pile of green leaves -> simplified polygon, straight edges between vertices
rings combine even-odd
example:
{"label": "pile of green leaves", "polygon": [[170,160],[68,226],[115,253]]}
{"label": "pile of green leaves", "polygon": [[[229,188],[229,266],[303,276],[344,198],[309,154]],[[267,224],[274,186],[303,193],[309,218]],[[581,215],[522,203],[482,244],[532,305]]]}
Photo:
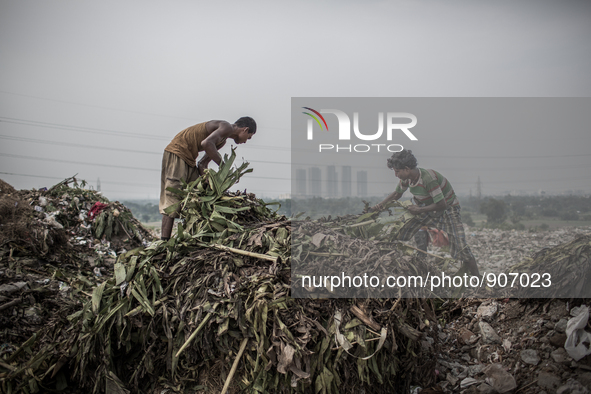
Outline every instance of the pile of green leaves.
{"label": "pile of green leaves", "polygon": [[186,236],[208,242],[223,240],[234,234],[245,232],[245,227],[262,222],[270,222],[278,219],[279,215],[274,214],[267,206],[279,203],[266,203],[258,199],[252,194],[237,192],[231,193],[226,190],[237,183],[242,176],[252,171],[246,162],[233,170],[232,166],[236,156],[233,150],[230,156],[225,159],[217,172],[212,169],[206,170],[204,175],[189,184],[183,182],[183,189],[168,188],[169,191],[175,193],[180,198],[179,202],[165,209],[165,213],[170,215],[180,210],[180,216],[183,221],[178,228],[178,238],[184,239],[187,232]]}
{"label": "pile of green leaves", "polygon": [[92,224],[92,233],[96,239],[105,239],[109,242],[114,236],[125,235],[129,240],[133,240],[141,242],[144,238],[150,237],[141,224],[133,215],[130,210],[119,202],[113,202],[104,210],[100,212]]}
{"label": "pile of green leaves", "polygon": [[[384,278],[393,275],[416,276],[448,269],[449,264],[460,265],[455,260],[448,258],[426,259],[424,253],[405,242],[398,241],[397,236],[405,224],[414,216],[406,208],[412,201],[393,201],[386,208],[390,215],[382,218],[379,212],[371,211],[367,202],[364,213],[333,218],[327,217],[312,221],[307,219],[293,221],[292,248],[292,270],[298,274],[292,278],[292,287],[299,296],[324,297],[370,297],[374,298],[387,297],[406,297],[417,298],[434,296],[424,288],[405,287],[396,289],[377,287],[368,291],[368,287],[349,288],[341,287],[333,290],[330,286],[310,287],[309,282],[303,283],[302,276],[313,276],[317,278],[328,275],[340,276],[342,272],[351,277],[358,275],[362,276]],[[304,285],[305,292],[298,291]]]}

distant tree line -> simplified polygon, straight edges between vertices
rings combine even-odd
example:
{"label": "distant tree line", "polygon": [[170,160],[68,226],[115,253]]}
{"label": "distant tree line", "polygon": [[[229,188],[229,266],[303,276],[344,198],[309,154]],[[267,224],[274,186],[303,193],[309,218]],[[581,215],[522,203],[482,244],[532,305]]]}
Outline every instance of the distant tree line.
{"label": "distant tree line", "polygon": [[358,197],[330,198],[312,197],[301,199],[289,199],[273,200],[281,203],[281,208],[279,208],[278,213],[289,217],[299,215],[313,219],[331,216],[333,217],[351,214],[358,214],[362,213],[365,207],[364,201],[368,202],[371,207],[384,199],[376,197]]}
{"label": "distant tree line", "polygon": [[[500,197],[486,197],[481,199],[471,198],[460,198],[460,203],[462,207],[462,216],[467,224],[474,225],[470,215],[479,213],[487,215],[487,222],[493,225],[505,222],[517,223],[522,220],[549,218],[571,221],[583,220],[587,221],[591,220],[591,196],[515,196],[507,195]],[[353,197],[334,199],[327,199],[316,197],[314,198],[290,200],[292,199],[276,200],[282,205],[278,212],[289,217],[301,213],[313,219],[323,216],[336,216],[348,214],[357,214],[363,212],[365,200],[372,206],[381,201],[383,197],[369,197],[365,198]],[[411,196],[404,196],[403,199],[407,199]]]}
{"label": "distant tree line", "polygon": [[[486,215],[488,223],[493,225],[508,222],[517,223],[522,220],[549,218],[572,221],[581,220],[591,220],[591,196],[515,196],[507,195],[502,197],[468,198],[460,198],[462,209],[462,216],[467,224],[473,225],[471,214],[480,213]],[[279,202],[280,207],[269,206],[280,214],[289,217],[301,214],[305,217],[314,219],[330,215],[334,217],[350,214],[358,214],[362,212],[365,206],[364,200],[372,206],[383,200],[383,197],[366,197],[326,198],[314,197],[303,199],[267,199],[266,203]],[[129,208],[137,219],[144,223],[151,222],[156,222],[161,220],[157,201],[124,201],[123,204]],[[408,195],[402,198],[409,199]]]}
{"label": "distant tree line", "polygon": [[[349,214],[357,214],[362,212],[365,206],[364,200],[374,206],[383,199],[376,197],[364,198],[352,197],[336,199],[325,199],[318,197],[314,198],[293,200],[291,199],[268,199],[264,201],[267,203],[274,203],[278,202],[280,205],[270,205],[269,208],[275,211],[279,214],[289,217],[302,214],[306,217],[317,218],[330,215],[334,217]],[[161,215],[159,212],[158,201],[123,201],[123,204],[131,210],[134,216],[143,223],[156,222],[161,220]]]}
{"label": "distant tree line", "polygon": [[124,201],[122,202],[126,207],[130,209],[136,219],[140,220],[142,223],[157,222],[161,221],[162,217],[159,211],[158,201],[151,201],[142,200],[138,201]]}
{"label": "distant tree line", "polygon": [[508,220],[514,223],[524,220],[547,218],[553,218],[568,221],[591,220],[591,196],[516,196],[506,195],[506,196],[494,198],[490,197],[479,200],[475,198],[461,199],[461,203],[462,207],[470,212],[486,214],[488,223],[495,224],[499,224]]}

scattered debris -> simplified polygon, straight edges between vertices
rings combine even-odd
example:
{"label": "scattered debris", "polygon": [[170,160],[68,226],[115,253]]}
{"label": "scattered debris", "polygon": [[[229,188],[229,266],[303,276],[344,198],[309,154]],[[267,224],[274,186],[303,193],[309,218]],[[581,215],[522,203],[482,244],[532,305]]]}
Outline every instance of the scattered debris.
{"label": "scattered debris", "polygon": [[[527,394],[567,392],[567,387],[588,387],[591,382],[591,356],[587,356],[577,361],[570,357],[565,349],[566,335],[557,331],[563,325],[558,323],[569,317],[571,309],[582,310],[574,306],[572,300],[556,299],[463,299],[449,302],[439,310],[440,322],[444,321],[440,335],[440,351],[436,368],[439,372],[438,386],[446,393],[496,393],[509,392]],[[489,326],[500,340],[491,342],[484,337],[470,335],[470,330],[478,327],[484,324]],[[497,314],[485,322],[479,313],[493,301],[497,303]],[[473,392],[470,387],[462,388],[461,383],[465,378],[474,378],[479,384]],[[553,340],[557,335],[561,335],[561,340]],[[580,304],[584,300],[574,300]]]}

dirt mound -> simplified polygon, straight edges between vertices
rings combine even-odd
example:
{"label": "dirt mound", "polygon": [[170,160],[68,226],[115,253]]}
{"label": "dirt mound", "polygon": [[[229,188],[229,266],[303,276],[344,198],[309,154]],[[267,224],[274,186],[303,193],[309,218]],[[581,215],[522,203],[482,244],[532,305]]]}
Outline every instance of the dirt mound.
{"label": "dirt mound", "polygon": [[1,179],[0,180],[0,196],[4,195],[5,194],[14,194],[16,191],[12,186]]}

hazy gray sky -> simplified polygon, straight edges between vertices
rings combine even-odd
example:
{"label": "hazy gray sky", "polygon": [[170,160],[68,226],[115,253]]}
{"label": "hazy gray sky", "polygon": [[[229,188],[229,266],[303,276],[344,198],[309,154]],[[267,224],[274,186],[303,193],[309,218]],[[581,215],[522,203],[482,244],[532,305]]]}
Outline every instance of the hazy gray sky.
{"label": "hazy gray sky", "polygon": [[[154,198],[158,197],[161,156],[164,148],[175,134],[188,126],[211,119],[233,120],[248,114],[256,119],[260,130],[250,142],[237,148],[239,157],[251,162],[254,169],[239,184],[260,196],[274,196],[290,192],[290,97],[590,97],[591,91],[591,1],[334,1],[206,1],[0,1],[0,177],[18,189],[49,186],[75,174],[94,185],[99,177],[105,194],[109,199]],[[518,188],[558,192],[566,188],[591,191],[591,177],[577,177],[591,167],[589,130],[560,130],[556,135],[517,135],[512,146],[492,135],[455,136],[440,142],[441,151],[449,148],[450,158],[428,157],[420,163],[445,173],[460,193],[475,188],[477,175],[483,180],[483,193],[497,193]],[[484,158],[480,151],[468,162],[453,157],[471,137],[473,144],[464,147],[485,146],[490,155],[529,156],[553,153],[553,158],[504,161]],[[511,168],[520,168],[517,177],[507,178]],[[539,178],[540,184],[518,182]]]}

